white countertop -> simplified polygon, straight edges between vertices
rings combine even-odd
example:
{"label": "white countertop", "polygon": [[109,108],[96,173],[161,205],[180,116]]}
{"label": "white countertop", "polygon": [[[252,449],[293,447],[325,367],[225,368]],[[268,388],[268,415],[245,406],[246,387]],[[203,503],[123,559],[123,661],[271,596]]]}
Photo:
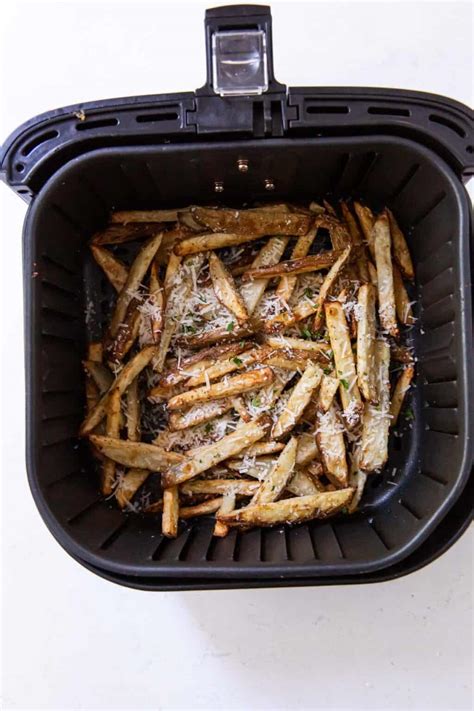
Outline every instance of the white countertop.
{"label": "white countertop", "polygon": [[[393,582],[369,586],[183,593],[143,593],[121,588],[92,575],[67,556],[48,533],[34,505],[26,481],[24,458],[24,385],[23,380],[21,232],[26,205],[1,185],[2,359],[2,487],[4,640],[2,709],[398,709],[467,709],[471,708],[472,532],[467,533],[445,556],[419,572]],[[8,0],[2,5],[2,85],[1,140],[22,121],[50,108],[99,98],[190,90],[204,83],[203,16],[207,3],[71,2],[25,4]],[[320,3],[273,2],[275,76],[289,85],[368,85],[424,89],[471,103],[470,49],[472,40],[468,2]]]}

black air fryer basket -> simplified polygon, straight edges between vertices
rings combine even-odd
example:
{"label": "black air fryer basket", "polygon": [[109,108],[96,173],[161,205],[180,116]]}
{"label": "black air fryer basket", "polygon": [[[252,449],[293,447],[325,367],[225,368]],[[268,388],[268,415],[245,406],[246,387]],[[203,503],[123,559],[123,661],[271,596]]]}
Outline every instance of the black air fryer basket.
{"label": "black air fryer basket", "polygon": [[[358,88],[287,88],[273,78],[270,9],[263,6],[233,6],[206,12],[207,84],[196,92],[109,100],[64,108],[36,117],[20,127],[4,144],[1,159],[2,178],[30,204],[24,227],[24,258],[28,473],[31,490],[43,518],[58,542],[84,566],[114,581],[146,589],[172,589],[366,582],[396,577],[424,565],[448,547],[467,526],[471,518],[473,389],[469,245],[471,224],[470,202],[462,183],[474,173],[473,116],[469,108],[443,97],[416,92]],[[84,407],[82,367],[86,341],[99,337],[110,293],[96,266],[89,260],[87,244],[91,235],[105,225],[112,209],[145,209],[202,204],[315,199],[357,197],[376,207],[391,206],[407,234],[416,266],[417,327],[413,337],[417,358],[417,384],[411,400],[415,418],[392,443],[387,467],[381,475],[371,477],[362,509],[358,514],[293,527],[230,533],[225,539],[212,538],[212,521],[204,519],[182,525],[177,540],[162,538],[159,517],[127,516],[99,495],[95,471],[86,446],[76,438]],[[247,160],[247,172],[238,169]]]}

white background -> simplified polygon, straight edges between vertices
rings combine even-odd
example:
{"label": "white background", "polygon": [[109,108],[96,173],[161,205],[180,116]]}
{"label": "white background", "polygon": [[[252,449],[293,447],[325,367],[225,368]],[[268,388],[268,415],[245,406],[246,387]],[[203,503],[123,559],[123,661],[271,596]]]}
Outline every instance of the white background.
{"label": "white background", "polygon": [[[3,709],[76,709],[466,709],[470,708],[472,539],[468,533],[440,560],[408,578],[376,586],[184,593],[142,593],[116,587],[81,568],[58,547],[39,518],[27,486],[24,462],[24,404],[22,325],[21,229],[26,206],[5,187],[0,185],[3,313],[2,338],[3,532]],[[206,3],[68,2],[22,4],[2,0],[2,83],[1,140],[23,120],[53,107],[100,98],[194,89],[204,82],[204,38],[202,24]],[[276,77],[289,85],[374,85],[427,90],[471,103],[472,22],[469,3],[338,3],[274,3],[273,8]]]}

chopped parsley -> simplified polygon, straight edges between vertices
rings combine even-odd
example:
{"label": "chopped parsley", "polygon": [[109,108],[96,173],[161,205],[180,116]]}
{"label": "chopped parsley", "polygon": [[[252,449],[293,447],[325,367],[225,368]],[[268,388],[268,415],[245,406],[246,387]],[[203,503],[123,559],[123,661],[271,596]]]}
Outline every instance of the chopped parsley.
{"label": "chopped parsley", "polygon": [[206,423],[205,428],[204,427],[206,435],[207,434],[211,433],[213,429],[213,425],[210,423]]}
{"label": "chopped parsley", "polygon": [[312,334],[309,328],[305,327],[301,329],[301,334],[305,340],[312,340]]}
{"label": "chopped parsley", "polygon": [[229,332],[232,332],[234,329],[234,323],[233,321],[229,322],[225,329]]}
{"label": "chopped parsley", "polygon": [[410,421],[415,419],[415,414],[412,408],[410,406],[406,408],[404,412],[405,419]]}
{"label": "chopped parsley", "polygon": [[242,365],[243,361],[239,358],[238,357],[234,357],[233,359],[232,357],[232,361],[238,366]]}
{"label": "chopped parsley", "polygon": [[183,328],[185,333],[196,333],[196,328],[192,325],[184,325]]}
{"label": "chopped parsley", "polygon": [[304,293],[305,296],[311,299],[313,295],[313,292],[311,288],[305,288]]}
{"label": "chopped parsley", "polygon": [[245,347],[246,343],[244,339],[243,341],[242,341],[239,343],[240,347]]}
{"label": "chopped parsley", "polygon": [[348,390],[349,388],[349,383],[346,379],[342,378],[341,377],[340,381],[345,390]]}
{"label": "chopped parsley", "polygon": [[323,368],[323,373],[326,375],[330,375],[332,371],[332,369],[328,367],[324,367],[326,368]]}
{"label": "chopped parsley", "polygon": [[261,406],[261,401],[259,397],[258,396],[254,396],[251,401],[252,406],[257,407],[257,408]]}

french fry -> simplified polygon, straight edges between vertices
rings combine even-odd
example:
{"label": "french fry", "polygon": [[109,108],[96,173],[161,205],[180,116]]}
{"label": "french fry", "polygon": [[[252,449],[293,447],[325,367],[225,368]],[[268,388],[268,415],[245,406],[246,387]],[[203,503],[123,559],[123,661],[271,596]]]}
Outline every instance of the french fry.
{"label": "french fry", "polygon": [[180,490],[184,495],[191,496],[204,494],[205,495],[225,494],[229,492],[241,496],[253,496],[259,487],[259,483],[254,481],[241,479],[207,479],[205,480],[193,480],[185,483],[180,486]]}
{"label": "french fry", "polygon": [[[229,513],[235,509],[236,494],[232,491],[227,491],[224,495],[220,506],[218,510],[220,514],[225,514]],[[217,520],[214,527],[213,535],[217,537],[225,537],[229,531],[229,527],[221,521]]]}
{"label": "french fry", "polygon": [[189,506],[180,506],[179,514],[180,518],[185,520],[204,515],[212,514],[219,510],[222,504],[224,497],[215,497],[215,498],[207,500],[195,505]]}
{"label": "french fry", "polygon": [[287,483],[286,490],[297,496],[305,496],[315,494],[319,491],[318,490],[311,478],[304,470],[295,470],[289,481]]}
{"label": "french fry", "polygon": [[214,292],[217,298],[236,318],[240,325],[245,323],[249,317],[245,303],[235,284],[234,280],[228,269],[215,253],[211,252],[209,258],[209,268]]}
{"label": "french fry", "polygon": [[394,361],[399,362],[406,364],[413,364],[414,360],[414,354],[411,348],[397,344],[392,342],[390,345],[391,356]]}
{"label": "french fry", "polygon": [[211,331],[207,331],[197,334],[186,335],[177,339],[177,343],[188,348],[196,348],[206,346],[211,346],[218,343],[225,343],[231,341],[241,340],[253,335],[254,332],[251,326],[234,326],[231,331],[228,326],[216,328]]}
{"label": "french fry", "polygon": [[168,209],[158,209],[160,210],[139,211],[141,210],[123,211],[116,211],[112,213],[110,220],[112,224],[116,223],[127,224],[133,223],[174,222],[178,222],[178,210]]}
{"label": "french fry", "polygon": [[326,276],[321,287],[318,297],[318,304],[316,313],[314,317],[313,328],[317,331],[321,328],[322,324],[323,309],[328,295],[334,283],[338,277],[343,267],[346,263],[351,253],[351,245],[347,246],[334,263]]}
{"label": "french fry", "polygon": [[104,347],[107,357],[109,363],[120,363],[131,349],[138,337],[140,329],[141,318],[141,314],[138,308],[139,300],[133,299],[128,306],[123,320],[119,325],[116,334],[112,338],[110,334],[106,334]]}
{"label": "french fry", "polygon": [[366,400],[376,404],[377,400],[377,392],[375,376],[375,341],[376,329],[375,296],[374,287],[370,284],[364,284],[359,288],[358,295],[358,307],[359,311],[358,315],[357,334],[357,370],[358,384],[363,396]]}
{"label": "french fry", "polygon": [[321,462],[324,468],[324,472],[330,481],[340,487],[347,487],[348,479],[348,470],[343,432],[344,429],[338,419],[336,412],[335,406],[333,404],[326,413],[320,412],[317,416],[316,439],[321,457]]}
{"label": "french fry", "polygon": [[200,448],[194,451],[192,458],[187,457],[184,461],[169,468],[162,477],[163,485],[168,486],[181,483],[195,477],[223,461],[238,454],[244,449],[265,436],[270,424],[267,417],[263,416],[250,422],[239,425],[234,432],[223,437],[220,441]]}
{"label": "french fry", "polygon": [[[260,457],[256,460],[254,465],[246,465],[240,460],[230,460],[226,462],[226,466],[232,471],[242,472],[245,476],[249,476],[263,482],[275,464],[275,459],[272,457]],[[297,496],[302,496],[317,493],[317,489],[309,476],[303,471],[298,469],[294,471],[290,479],[286,484],[285,491],[293,494]]]}
{"label": "french fry", "polygon": [[120,478],[115,489],[115,498],[120,508],[126,508],[130,503],[133,497],[148,477],[150,472],[145,469],[130,469]]}
{"label": "french fry", "polygon": [[415,277],[413,264],[408,246],[405,238],[392,212],[386,207],[386,212],[389,218],[392,247],[394,259],[404,277],[412,282]]}
{"label": "french fry", "polygon": [[111,319],[109,329],[110,336],[114,337],[117,333],[120,324],[123,320],[134,293],[139,287],[160,245],[162,238],[162,233],[159,233],[154,236],[142,247],[130,268],[125,285],[118,296],[114,312]]}
{"label": "french fry", "polygon": [[105,416],[109,399],[114,389],[119,390],[121,396],[133,381],[152,359],[155,352],[155,347],[151,346],[146,346],[129,361],[122,369],[107,392],[105,392],[95,407],[87,416],[82,424],[79,432],[82,437],[92,432]]}
{"label": "french fry", "polygon": [[308,351],[301,351],[275,350],[274,353],[265,360],[265,364],[273,367],[277,367],[281,369],[293,371],[301,370],[305,368],[308,362],[312,362],[316,360],[322,360],[321,357],[316,358],[313,354]]}
{"label": "french fry", "polygon": [[100,394],[102,394],[108,390],[112,384],[114,379],[112,374],[108,368],[100,362],[97,362],[92,360],[83,361],[83,365],[86,371],[90,376],[97,387]]}
{"label": "french fry", "polygon": [[161,286],[158,273],[158,267],[156,259],[151,263],[150,274],[150,285],[149,283],[150,294],[148,300],[143,304],[138,307],[142,315],[142,320],[148,318],[150,322],[150,329],[151,343],[158,344],[163,327],[164,317],[164,290]]}
{"label": "french fry", "polygon": [[107,278],[116,291],[119,292],[124,288],[128,275],[128,271],[124,264],[118,259],[111,252],[105,248],[92,244],[91,249],[93,255],[96,262],[104,272]]}
{"label": "french fry", "polygon": [[369,260],[367,262],[368,273],[369,275],[369,280],[373,287],[375,288],[376,292],[378,292],[378,283],[377,272],[376,268],[373,263]]}
{"label": "french fry", "polygon": [[[214,362],[207,368],[196,375],[189,378],[186,383],[186,387],[195,387],[203,383],[210,382],[225,376],[232,372],[245,368],[257,362],[263,362],[270,352],[270,348],[260,347],[258,346],[242,352],[242,349],[234,355],[228,356],[227,352],[223,357],[214,360]],[[245,344],[250,346],[251,344]]]}
{"label": "french fry", "polygon": [[245,405],[243,398],[240,396],[231,398],[232,407],[237,413],[244,422],[248,422],[252,419]]}
{"label": "french fry", "polygon": [[219,208],[213,208],[191,207],[191,214],[197,222],[217,233],[232,233],[242,235],[252,234],[260,236],[273,235],[299,235],[307,233],[311,225],[312,217],[302,213],[290,213],[286,212],[278,213],[271,211],[258,209],[240,210],[234,210]]}
{"label": "french fry", "polygon": [[274,453],[279,452],[283,449],[285,445],[280,442],[270,441],[268,442],[258,442],[245,449],[241,452],[241,456],[260,456]]}
{"label": "french fry", "polygon": [[126,418],[127,436],[130,441],[140,441],[141,432],[140,425],[140,404],[138,386],[138,377],[129,386],[126,392]]}
{"label": "french fry", "polygon": [[283,261],[273,265],[249,270],[243,274],[242,279],[245,283],[253,279],[270,278],[292,274],[300,274],[313,272],[329,268],[335,263],[340,255],[340,253],[332,250],[294,260]]}
{"label": "french fry", "polygon": [[180,226],[187,229],[198,233],[203,231],[202,225],[196,221],[191,212],[191,207],[183,210],[178,210],[178,221]]}
{"label": "french fry", "polygon": [[403,369],[398,379],[393,392],[390,408],[391,422],[391,426],[395,426],[399,416],[403,402],[414,376],[414,365],[410,365]]}
{"label": "french fry", "polygon": [[325,413],[329,410],[332,405],[333,401],[338,389],[340,388],[340,383],[338,379],[328,375],[324,375],[322,379],[318,394],[317,401],[318,411]]}
{"label": "french fry", "polygon": [[[221,362],[232,362],[233,358],[251,347],[251,343],[243,342],[216,346],[199,352],[176,363],[171,369],[164,373],[160,380],[159,388],[172,388],[183,382],[196,377],[212,366],[216,361]],[[189,386],[188,381],[185,385]]]}
{"label": "french fry", "polygon": [[[308,233],[299,237],[291,253],[291,260],[300,259],[307,256],[316,235],[317,228],[312,228]],[[297,284],[297,276],[293,275],[289,276],[282,276],[275,293],[278,297],[287,303],[289,300]]]}
{"label": "french fry", "polygon": [[[290,237],[279,236],[270,238],[260,251],[251,264],[251,269],[256,269],[277,264],[282,256]],[[269,279],[257,279],[241,285],[240,292],[248,313],[250,315],[254,312],[268,284]],[[247,268],[242,271],[247,271]]]}
{"label": "french fry", "polygon": [[353,427],[359,422],[362,408],[362,403],[357,381],[357,376],[347,323],[342,305],[338,301],[326,303],[325,309],[326,321],[335,362],[337,376],[340,382],[340,397],[348,426]]}
{"label": "french fry", "polygon": [[133,442],[105,436],[97,435],[90,435],[90,440],[103,455],[124,466],[131,468],[140,468],[155,471],[162,471],[178,463],[186,461],[184,456],[174,452],[167,451],[157,445],[138,442]]}
{"label": "french fry", "polygon": [[350,503],[348,507],[348,512],[353,513],[357,510],[363,494],[365,485],[367,480],[367,474],[360,470],[356,470],[351,476],[351,484],[354,488],[354,494]]}
{"label": "french fry", "polygon": [[117,244],[121,244],[132,241],[150,238],[157,234],[160,230],[160,224],[154,223],[142,223],[138,224],[131,224],[127,225],[119,224],[113,224],[96,233],[91,240],[91,244],[99,246],[104,245]]}
{"label": "french fry", "polygon": [[376,357],[375,361],[377,375],[378,405],[374,406],[369,403],[365,404],[361,436],[359,466],[363,471],[370,472],[381,469],[387,461],[388,455],[388,440],[391,417],[390,412],[390,394],[389,373],[390,349],[387,341],[376,341]]}
{"label": "french fry", "polygon": [[404,325],[410,325],[416,322],[413,316],[412,308],[400,271],[394,263],[392,266],[395,305],[398,321]]}
{"label": "french fry", "polygon": [[250,505],[256,505],[275,501],[283,491],[295,468],[296,454],[298,442],[297,438],[292,437],[280,454],[275,464],[270,471],[261,484],[251,500]]}
{"label": "french fry", "polygon": [[305,466],[315,459],[319,459],[319,449],[316,440],[315,432],[306,432],[299,435],[296,456],[296,466],[301,467]]}
{"label": "french fry", "polygon": [[372,232],[375,221],[374,215],[369,207],[363,206],[359,203],[356,200],[353,205],[366,242],[369,248],[370,253],[373,259],[375,259],[374,237]]}
{"label": "french fry", "polygon": [[333,206],[325,199],[324,198],[323,203],[324,209],[326,213],[332,217],[337,218],[337,214]]}
{"label": "french fry", "polygon": [[322,354],[326,360],[327,358],[327,354],[330,350],[330,345],[324,341],[315,341],[286,336],[267,336],[265,339],[265,343],[269,346],[275,349],[280,349],[292,351],[308,351],[315,356]]}
{"label": "french fry", "polygon": [[103,352],[102,341],[96,342],[90,342],[88,345],[87,357],[89,361],[97,362],[98,363],[102,363],[103,357]]}
{"label": "french fry", "polygon": [[174,248],[174,254],[181,256],[189,255],[242,244],[260,239],[261,235],[249,234],[235,234],[218,232],[220,233],[212,233],[200,234],[192,237],[186,238],[176,244]]}
{"label": "french fry", "polygon": [[391,243],[389,223],[387,216],[383,214],[376,221],[374,225],[373,231],[375,258],[377,273],[379,316],[382,326],[393,338],[398,338],[399,333],[396,318],[393,272],[391,257]]}
{"label": "french fry", "polygon": [[292,430],[299,420],[314,391],[318,386],[321,380],[322,370],[309,361],[302,376],[295,387],[285,407],[279,416],[272,429],[272,438],[279,439]]}
{"label": "french fry", "polygon": [[[106,431],[106,436],[110,438],[119,438],[121,406],[121,395],[119,389],[114,389],[109,399],[107,406]],[[108,458],[103,462],[102,473],[102,493],[106,496],[110,495],[113,491],[115,482],[116,470],[116,462]]]}
{"label": "french fry", "polygon": [[163,496],[162,532],[165,537],[172,538],[176,538],[178,532],[179,510],[179,494],[177,486],[172,486],[163,490]]}
{"label": "french fry", "polygon": [[317,518],[323,518],[336,513],[349,504],[353,494],[353,488],[347,488],[332,492],[327,492],[281,500],[277,502],[267,503],[256,506],[247,506],[227,514],[217,514],[218,519],[228,525],[243,528],[251,526],[271,526],[279,524],[294,524]]}
{"label": "french fry", "polygon": [[229,411],[233,408],[233,403],[231,399],[221,399],[219,400],[213,400],[194,406],[183,412],[170,412],[169,417],[169,427],[171,431],[179,431],[211,421],[217,417]]}
{"label": "french fry", "polygon": [[274,378],[273,371],[268,367],[262,367],[230,378],[226,381],[221,381],[211,385],[189,390],[173,397],[168,402],[168,410],[181,409],[200,402],[205,402],[209,400],[220,399],[233,396],[259,388],[272,382]]}

